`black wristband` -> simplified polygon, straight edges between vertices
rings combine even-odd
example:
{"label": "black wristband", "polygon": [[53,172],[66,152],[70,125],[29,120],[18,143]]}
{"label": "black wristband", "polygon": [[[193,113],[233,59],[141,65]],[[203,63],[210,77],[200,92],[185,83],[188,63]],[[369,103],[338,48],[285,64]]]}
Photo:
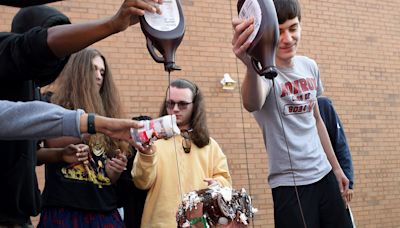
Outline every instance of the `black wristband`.
{"label": "black wristband", "polygon": [[95,123],[95,114],[93,113],[88,113],[87,124],[87,132],[90,134],[96,134]]}

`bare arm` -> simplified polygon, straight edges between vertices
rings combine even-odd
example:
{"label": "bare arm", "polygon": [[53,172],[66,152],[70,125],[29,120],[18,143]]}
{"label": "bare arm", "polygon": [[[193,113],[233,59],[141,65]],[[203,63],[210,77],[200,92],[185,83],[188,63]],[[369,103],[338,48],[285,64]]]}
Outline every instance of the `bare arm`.
{"label": "bare arm", "polygon": [[89,149],[87,145],[82,144],[76,145],[71,144],[63,148],[41,148],[41,149],[37,151],[37,165],[41,165],[45,163],[54,163],[63,161],[66,162],[70,163],[79,162],[87,162],[89,154]]}
{"label": "bare arm", "polygon": [[315,104],[314,109],[314,116],[316,120],[316,124],[321,142],[322,145],[328,159],[331,165],[338,182],[340,190],[343,196],[346,195],[349,188],[349,181],[348,179],[341,168],[333,150],[325,125],[320,115],[318,104]]}
{"label": "bare arm", "polygon": [[237,58],[243,62],[247,68],[247,72],[242,84],[242,92],[243,104],[246,110],[250,112],[260,110],[265,102],[266,97],[272,87],[256,73],[253,68],[251,62],[250,58],[247,54],[246,51],[249,47],[251,43],[247,42],[247,39],[254,29],[253,23],[255,22],[252,18],[247,20],[237,19],[233,20],[232,24],[234,31],[234,35],[232,41],[233,51]]}
{"label": "bare arm", "polygon": [[243,104],[246,110],[250,112],[256,111],[261,109],[265,102],[267,95],[272,87],[257,74],[251,66],[247,68],[246,75],[242,83],[242,89],[241,93],[243,101]]}
{"label": "bare arm", "polygon": [[[138,16],[143,15],[145,11],[161,13],[159,9],[152,6],[154,5],[143,0],[125,0],[122,4],[117,13],[112,17],[106,18],[84,23],[55,26],[48,29],[48,34],[47,41],[50,48],[56,56],[63,57],[78,51],[88,46],[113,34],[123,31],[132,24],[137,23],[137,20],[133,20]],[[153,2],[160,2],[157,0],[150,0]]]}
{"label": "bare arm", "polygon": [[70,144],[76,144],[81,143],[81,141],[80,139],[75,137],[71,137],[65,136],[66,137],[61,137],[57,138],[49,139],[45,141],[45,147],[52,148],[62,148],[67,146]]}
{"label": "bare arm", "polygon": [[[100,116],[101,115],[95,115],[95,126],[96,132],[102,133],[114,139],[119,139],[128,142],[135,147],[139,147],[138,143],[135,143],[131,136],[130,129],[133,128],[138,128],[143,127],[143,124],[138,121],[127,119],[118,119]],[[81,132],[86,133],[87,131],[87,120],[88,114],[82,114],[80,121],[80,128]]]}

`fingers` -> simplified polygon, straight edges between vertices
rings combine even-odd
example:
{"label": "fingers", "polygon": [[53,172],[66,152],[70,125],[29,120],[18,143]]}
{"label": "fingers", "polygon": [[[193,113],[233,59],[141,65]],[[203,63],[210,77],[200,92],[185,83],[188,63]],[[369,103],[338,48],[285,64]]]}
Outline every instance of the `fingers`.
{"label": "fingers", "polygon": [[232,49],[235,55],[244,62],[247,62],[245,57],[247,56],[246,53],[247,49],[251,46],[251,42],[247,40],[254,30],[254,19],[250,18],[245,20],[243,19],[235,19],[232,21],[232,25],[234,30],[234,35],[232,39]]}
{"label": "fingers", "polygon": [[218,184],[217,183],[217,181],[211,178],[204,178],[204,181],[208,183],[208,185]]}
{"label": "fingers", "polygon": [[351,201],[353,197],[353,190],[351,189],[349,189],[347,196],[347,201],[350,202],[351,202]]}
{"label": "fingers", "polygon": [[126,7],[129,7],[129,12],[134,15],[144,15],[145,11],[147,11],[153,13],[158,13],[160,14],[161,12],[157,4],[155,4],[159,2],[155,1],[150,1],[136,0],[132,0],[130,1],[126,1],[125,3]]}
{"label": "fingers", "polygon": [[234,18],[232,21],[232,26],[235,31],[235,27],[242,23],[244,20],[240,18]]}
{"label": "fingers", "polygon": [[87,151],[83,152],[80,152],[76,153],[77,160],[78,162],[82,162],[84,164],[88,164],[89,162],[89,152]]}
{"label": "fingers", "polygon": [[156,151],[156,146],[152,145],[143,145],[139,143],[135,143],[134,147],[141,153],[145,154],[150,155],[154,154]]}
{"label": "fingers", "polygon": [[128,120],[127,126],[128,124],[129,128],[137,128],[135,129],[142,128],[144,126],[142,122],[134,120]]}
{"label": "fingers", "polygon": [[89,151],[89,146],[85,144],[78,144],[77,147],[78,147],[80,151]]}
{"label": "fingers", "polygon": [[254,24],[253,26],[254,20],[253,18],[250,18],[245,20],[241,19],[235,19],[232,21],[232,25],[234,30],[234,38],[232,41],[232,45],[235,45],[235,43],[243,44],[251,34],[252,33],[254,29]]}
{"label": "fingers", "polygon": [[109,160],[108,159],[109,167],[110,169],[116,172],[120,173],[126,170],[127,160],[126,156],[121,154],[120,154],[116,156],[118,157],[113,158]]}
{"label": "fingers", "polygon": [[343,173],[342,182],[341,180],[342,185],[338,185],[340,186],[343,200],[346,207],[347,208],[349,202],[348,198],[349,190],[349,181],[344,175]]}
{"label": "fingers", "polygon": [[90,150],[88,145],[83,144],[79,144],[75,146],[78,148],[76,155],[78,161],[83,163],[84,164],[88,164],[89,162],[89,158]]}
{"label": "fingers", "polygon": [[136,150],[142,153],[145,153],[146,149],[145,146],[144,146],[140,143],[135,142],[132,138],[130,141],[129,139],[130,146],[131,144],[134,148],[135,147]]}

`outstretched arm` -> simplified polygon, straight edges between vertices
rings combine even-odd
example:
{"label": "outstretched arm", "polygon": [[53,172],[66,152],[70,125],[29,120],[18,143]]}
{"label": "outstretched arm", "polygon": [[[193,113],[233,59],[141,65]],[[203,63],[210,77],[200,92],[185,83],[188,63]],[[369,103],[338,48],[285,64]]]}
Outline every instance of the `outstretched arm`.
{"label": "outstretched arm", "polygon": [[[87,121],[88,115],[81,110],[69,110],[65,109],[60,106],[40,101],[24,102],[13,102],[0,100],[0,139],[5,140],[39,139],[66,136],[80,137],[82,133],[88,132]],[[116,139],[120,139],[128,142],[135,146],[137,146],[131,138],[130,129],[143,127],[140,122],[128,119],[118,119],[105,117],[96,115],[94,120],[95,124],[95,130]]]}
{"label": "outstretched arm", "polygon": [[92,21],[84,23],[63,25],[52,27],[48,29],[47,41],[48,45],[55,55],[59,57],[64,57],[80,50],[88,46],[113,34],[123,31],[131,25],[136,22],[135,17],[143,15],[145,11],[156,13],[161,13],[159,9],[149,2],[150,1],[156,3],[160,0],[151,0],[147,1],[143,0],[125,0],[122,4],[117,12],[114,16],[107,18]]}

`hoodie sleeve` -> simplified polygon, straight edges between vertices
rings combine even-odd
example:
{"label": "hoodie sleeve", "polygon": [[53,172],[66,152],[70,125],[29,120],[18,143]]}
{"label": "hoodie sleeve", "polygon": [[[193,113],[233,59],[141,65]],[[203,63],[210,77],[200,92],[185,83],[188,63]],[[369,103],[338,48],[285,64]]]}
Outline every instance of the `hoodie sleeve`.
{"label": "hoodie sleeve", "polygon": [[68,58],[59,59],[54,55],[47,44],[47,29],[36,27],[23,34],[9,33],[0,33],[0,80],[16,80],[20,81],[25,80],[38,80],[50,82],[56,78],[62,70],[68,60]]}
{"label": "hoodie sleeve", "polygon": [[157,174],[157,169],[158,157],[157,153],[153,153],[152,155],[149,155],[138,152],[134,160],[134,162],[133,167],[131,171],[131,176],[132,174],[134,184],[140,189],[147,190],[145,189],[150,189],[153,185],[155,181]]}
{"label": "hoodie sleeve", "polygon": [[71,136],[80,137],[80,117],[83,113],[83,110],[69,110],[65,109],[60,106],[44,102],[37,101],[27,102],[13,102],[0,100],[0,139],[5,140],[37,139],[65,136]]}
{"label": "hoodie sleeve", "polygon": [[0,5],[3,5],[17,7],[26,7],[36,5],[45,4],[58,1],[62,1],[60,0],[21,0],[17,1],[13,0],[2,0]]}

